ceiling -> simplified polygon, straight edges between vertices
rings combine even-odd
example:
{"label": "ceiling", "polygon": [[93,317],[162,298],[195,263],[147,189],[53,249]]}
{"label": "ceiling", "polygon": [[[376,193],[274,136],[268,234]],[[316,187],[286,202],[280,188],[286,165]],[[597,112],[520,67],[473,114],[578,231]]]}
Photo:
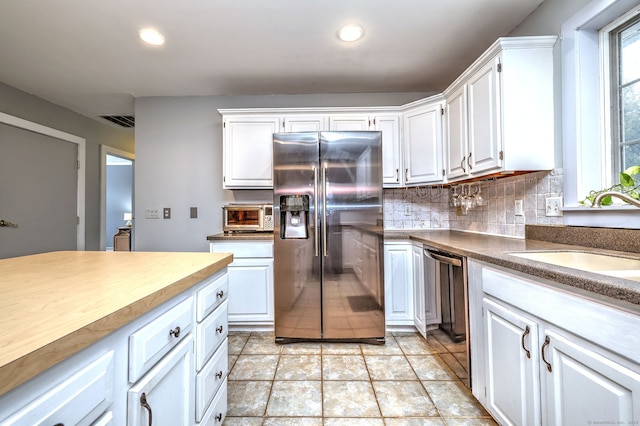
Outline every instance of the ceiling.
{"label": "ceiling", "polygon": [[[508,34],[540,4],[542,0],[137,0],[19,0],[0,0],[0,82],[4,83],[90,117],[112,114],[134,114],[134,98],[153,96],[234,95],[441,91],[497,38]],[[337,39],[337,29],[346,23],[357,23],[364,27],[364,39],[348,44]],[[138,31],[146,27],[157,28],[168,40],[163,47],[151,47],[138,40]]]}

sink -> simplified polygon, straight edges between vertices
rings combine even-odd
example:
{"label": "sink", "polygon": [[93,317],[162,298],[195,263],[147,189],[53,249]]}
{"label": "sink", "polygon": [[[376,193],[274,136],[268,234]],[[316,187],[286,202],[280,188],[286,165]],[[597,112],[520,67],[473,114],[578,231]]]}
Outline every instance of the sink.
{"label": "sink", "polygon": [[510,252],[508,254],[518,257],[575,269],[597,273],[636,281],[640,281],[640,259],[633,259],[604,254],[600,254],[577,251],[539,251],[537,252]]}

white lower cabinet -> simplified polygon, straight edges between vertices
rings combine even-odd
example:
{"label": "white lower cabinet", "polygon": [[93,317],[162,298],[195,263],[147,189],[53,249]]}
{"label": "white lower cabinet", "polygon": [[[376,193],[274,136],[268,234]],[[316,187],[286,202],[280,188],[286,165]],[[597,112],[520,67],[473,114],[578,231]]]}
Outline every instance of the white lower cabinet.
{"label": "white lower cabinet", "polygon": [[612,422],[616,424],[632,424],[640,421],[640,338],[637,332],[640,326],[640,316],[548,287],[550,282],[476,261],[470,261],[470,319],[474,349],[472,353],[473,393],[501,425],[570,425]]}
{"label": "white lower cabinet", "polygon": [[412,243],[406,241],[388,241],[384,245],[385,320],[387,326],[414,326],[414,314],[413,303],[414,297],[413,282]]}
{"label": "white lower cabinet", "polygon": [[104,337],[16,388],[0,396],[0,426],[67,425],[96,426],[125,425],[132,426],[165,425],[169,426],[202,424],[220,425],[226,414],[227,396],[225,383],[228,372],[227,307],[227,269],[225,268]]}
{"label": "white lower cabinet", "polygon": [[426,299],[425,291],[424,258],[422,245],[414,244],[412,246],[413,286],[414,324],[417,330],[426,338],[426,310],[425,305]]}
{"label": "white lower cabinet", "polygon": [[127,425],[132,426],[165,425],[170,426],[191,424],[194,417],[193,388],[193,335],[189,334],[176,347],[148,372],[145,376],[132,386],[128,393]]}
{"label": "white lower cabinet", "polygon": [[274,326],[274,284],[273,241],[255,241],[215,241],[210,244],[211,252],[229,252],[234,254],[234,261],[228,266],[229,284],[229,292],[228,321],[230,325],[249,326]]}

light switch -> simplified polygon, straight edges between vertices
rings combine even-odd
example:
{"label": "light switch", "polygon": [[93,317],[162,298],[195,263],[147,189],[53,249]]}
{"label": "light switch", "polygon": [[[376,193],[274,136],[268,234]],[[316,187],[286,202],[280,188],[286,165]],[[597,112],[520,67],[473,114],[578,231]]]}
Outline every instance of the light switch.
{"label": "light switch", "polygon": [[171,217],[171,209],[169,208],[164,208],[163,211],[163,218],[166,219],[170,219]]}
{"label": "light switch", "polygon": [[190,210],[190,218],[193,219],[197,218],[197,207],[191,207]]}

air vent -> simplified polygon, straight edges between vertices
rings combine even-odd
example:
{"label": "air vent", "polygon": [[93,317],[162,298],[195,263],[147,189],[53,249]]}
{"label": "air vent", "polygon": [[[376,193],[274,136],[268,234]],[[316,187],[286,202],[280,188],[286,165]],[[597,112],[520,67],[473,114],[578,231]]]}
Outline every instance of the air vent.
{"label": "air vent", "polygon": [[127,128],[131,128],[135,127],[135,117],[128,115],[104,115],[100,117],[120,126]]}

